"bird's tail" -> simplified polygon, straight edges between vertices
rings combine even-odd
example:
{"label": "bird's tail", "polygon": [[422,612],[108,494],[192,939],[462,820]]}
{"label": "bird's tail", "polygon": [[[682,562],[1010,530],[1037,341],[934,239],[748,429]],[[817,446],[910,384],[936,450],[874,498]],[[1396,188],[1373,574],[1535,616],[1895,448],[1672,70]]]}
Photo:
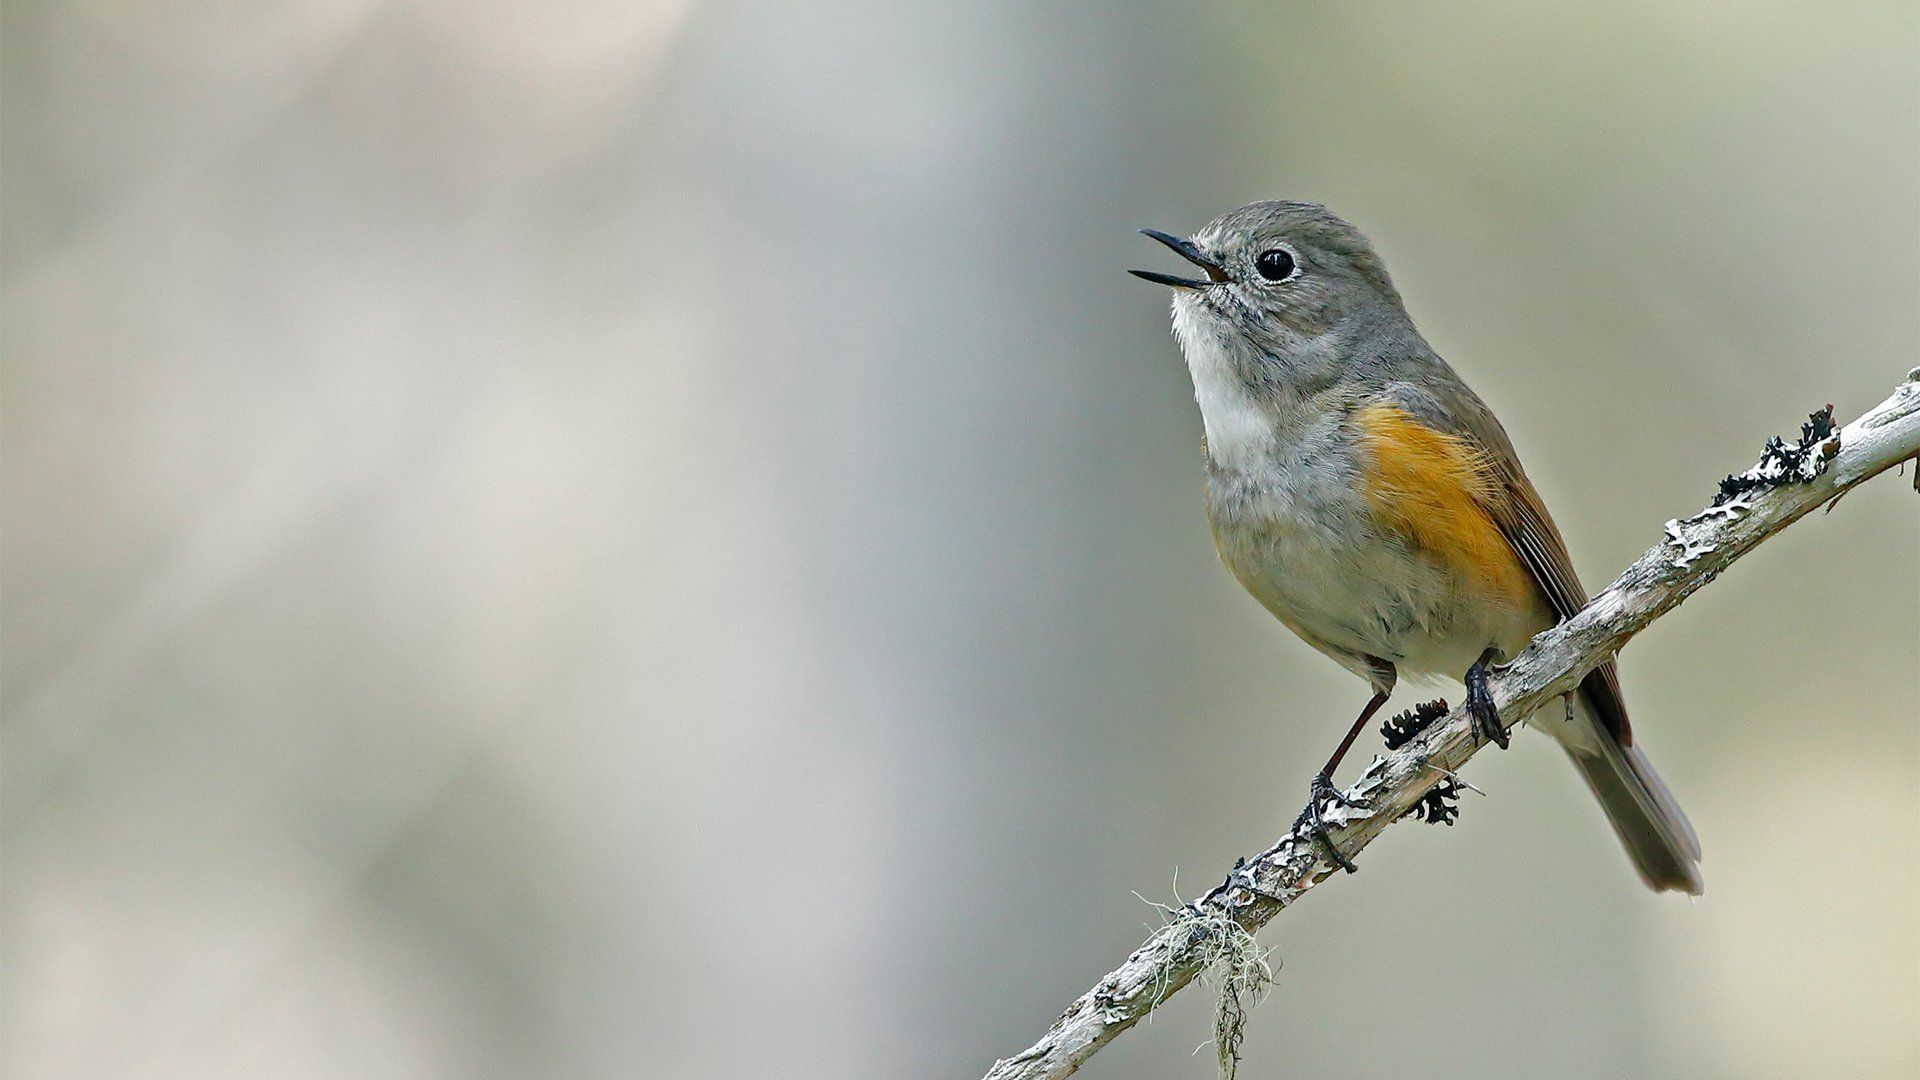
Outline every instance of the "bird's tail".
{"label": "bird's tail", "polygon": [[[1643,880],[1656,891],[1679,890],[1695,896],[1703,893],[1703,881],[1698,865],[1702,851],[1692,825],[1638,745],[1623,745],[1598,723],[1584,692],[1576,693],[1572,716],[1563,721],[1558,717],[1538,725],[1556,736],[1606,813],[1608,819]],[[1551,703],[1543,712],[1548,715],[1558,711]]]}

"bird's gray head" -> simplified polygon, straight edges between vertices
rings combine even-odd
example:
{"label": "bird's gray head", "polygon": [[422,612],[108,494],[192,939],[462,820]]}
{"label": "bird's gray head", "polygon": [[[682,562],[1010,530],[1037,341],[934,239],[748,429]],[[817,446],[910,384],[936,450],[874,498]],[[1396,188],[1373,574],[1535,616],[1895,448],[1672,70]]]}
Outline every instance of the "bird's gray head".
{"label": "bird's gray head", "polygon": [[1271,439],[1270,433],[1309,396],[1424,348],[1379,257],[1358,229],[1317,204],[1274,200],[1252,204],[1225,214],[1186,240],[1150,229],[1143,231],[1203,270],[1205,276],[1193,279],[1137,269],[1131,274],[1174,288],[1173,321],[1207,423],[1209,452],[1216,460],[1257,454]]}
{"label": "bird's gray head", "polygon": [[1143,279],[1174,287],[1174,326],[1191,364],[1197,349],[1225,350],[1242,379],[1256,386],[1276,380],[1297,386],[1333,375],[1340,359],[1365,356],[1364,338],[1411,331],[1402,303],[1381,260],[1357,228],[1315,203],[1267,200],[1228,212],[1186,240],[1153,230],[1142,230],[1203,270],[1204,278],[1181,277],[1142,270],[1130,271]]}

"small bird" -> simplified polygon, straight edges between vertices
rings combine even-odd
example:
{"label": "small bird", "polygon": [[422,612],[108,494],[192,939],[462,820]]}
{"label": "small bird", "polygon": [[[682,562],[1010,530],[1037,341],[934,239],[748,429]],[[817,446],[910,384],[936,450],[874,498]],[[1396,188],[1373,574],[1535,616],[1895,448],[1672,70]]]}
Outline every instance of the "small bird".
{"label": "small bird", "polygon": [[[1363,727],[1388,699],[1400,675],[1461,678],[1477,734],[1506,748],[1509,738],[1488,689],[1488,666],[1509,661],[1538,632],[1578,612],[1588,599],[1556,527],[1497,418],[1417,331],[1382,261],[1358,229],[1315,203],[1269,200],[1233,210],[1185,240],[1156,230],[1141,230],[1205,272],[1204,279],[1133,270],[1138,277],[1173,288],[1172,325],[1189,370],[1204,424],[1208,514],[1218,556],[1244,587],[1294,634],[1369,682],[1375,692],[1313,783],[1308,813],[1316,836],[1349,873],[1353,864],[1331,842],[1319,818],[1322,799],[1355,805],[1332,786],[1331,775]],[[1549,709],[1537,723],[1562,745],[1600,803],[1640,875],[1652,889],[1701,894],[1700,847],[1692,826],[1633,738],[1612,660],[1587,675],[1565,709]]]}

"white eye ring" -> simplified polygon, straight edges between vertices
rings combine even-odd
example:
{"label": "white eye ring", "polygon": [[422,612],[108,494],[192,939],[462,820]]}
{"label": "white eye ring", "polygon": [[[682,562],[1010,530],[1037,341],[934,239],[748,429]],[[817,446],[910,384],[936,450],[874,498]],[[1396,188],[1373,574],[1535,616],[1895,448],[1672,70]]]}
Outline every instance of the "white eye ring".
{"label": "white eye ring", "polygon": [[1278,283],[1291,280],[1301,273],[1296,254],[1293,250],[1283,245],[1263,250],[1254,261],[1256,273],[1264,280],[1270,283]]}

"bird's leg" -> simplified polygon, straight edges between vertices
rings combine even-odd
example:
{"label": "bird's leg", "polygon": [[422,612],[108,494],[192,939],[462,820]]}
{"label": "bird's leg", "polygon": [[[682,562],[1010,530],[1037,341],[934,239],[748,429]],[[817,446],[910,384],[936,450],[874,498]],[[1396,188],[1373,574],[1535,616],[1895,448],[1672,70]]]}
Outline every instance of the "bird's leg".
{"label": "bird's leg", "polygon": [[1321,771],[1315,775],[1310,786],[1309,804],[1295,823],[1295,829],[1305,824],[1309,836],[1323,846],[1337,865],[1349,873],[1356,873],[1356,866],[1334,845],[1321,815],[1320,807],[1323,799],[1354,809],[1370,809],[1364,801],[1347,798],[1332,782],[1331,775],[1359,733],[1388,698],[1390,690],[1379,690],[1368,702],[1351,728]]}
{"label": "bird's leg", "polygon": [[1464,680],[1467,692],[1466,703],[1472,719],[1474,732],[1483,742],[1490,741],[1499,745],[1503,750],[1508,748],[1510,739],[1508,731],[1502,722],[1492,696],[1488,682],[1488,669],[1494,652],[1489,648],[1465,673]]}

